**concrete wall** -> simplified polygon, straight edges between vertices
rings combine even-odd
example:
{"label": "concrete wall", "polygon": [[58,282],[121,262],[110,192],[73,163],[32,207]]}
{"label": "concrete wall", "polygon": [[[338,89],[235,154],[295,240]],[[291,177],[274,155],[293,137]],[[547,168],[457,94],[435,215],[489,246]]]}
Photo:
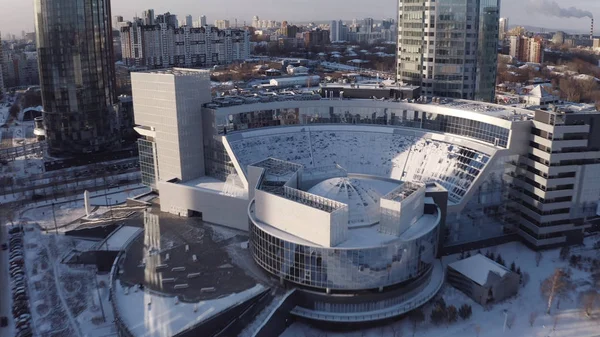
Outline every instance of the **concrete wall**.
{"label": "concrete wall", "polygon": [[134,118],[136,124],[152,128],[156,131],[157,156],[159,161],[158,170],[160,178],[165,181],[175,178],[187,181],[204,175],[204,160],[202,138],[202,104],[211,101],[210,84],[207,71],[185,70],[174,73],[164,72],[146,72],[132,73],[132,81],[133,101],[135,114]]}
{"label": "concrete wall", "polygon": [[400,234],[407,230],[408,228],[422,217],[424,213],[424,207],[425,187],[423,186],[401,202],[400,215]]}
{"label": "concrete wall", "polygon": [[332,247],[331,219],[331,213],[326,212],[288,199],[259,190],[255,191],[255,213],[258,220],[278,229],[319,245],[326,247]]}
{"label": "concrete wall", "polygon": [[191,180],[205,175],[204,152],[203,144],[201,141],[203,133],[202,122],[202,104],[212,101],[211,92],[209,81],[200,76],[175,76],[175,91],[177,114],[178,140],[181,159],[182,181]]}
{"label": "concrete wall", "polygon": [[[519,288],[520,276],[513,272],[508,272],[502,277],[496,274],[490,272],[487,282],[485,285],[478,284],[452,268],[448,266],[448,282],[456,288],[464,293],[482,306],[492,303],[502,301],[517,294]],[[493,301],[488,303],[490,291],[491,291]]]}
{"label": "concrete wall", "polygon": [[245,231],[248,231],[248,216],[247,211],[249,200],[236,198],[220,194],[216,192],[195,188],[183,185],[165,182],[159,182],[158,187],[160,191],[160,195],[161,211],[168,212],[174,214],[187,216],[187,210],[201,212],[203,220],[209,222]]}

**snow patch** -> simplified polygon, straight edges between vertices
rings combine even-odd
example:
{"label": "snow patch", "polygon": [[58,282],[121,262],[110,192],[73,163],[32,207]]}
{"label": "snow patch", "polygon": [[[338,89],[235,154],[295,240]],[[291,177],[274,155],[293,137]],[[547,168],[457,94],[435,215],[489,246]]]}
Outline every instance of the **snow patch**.
{"label": "snow patch", "polygon": [[125,296],[125,289],[119,280],[115,284],[115,292],[116,305],[120,311],[120,315],[130,331],[137,337],[155,337],[172,336],[205,320],[217,314],[230,307],[243,302],[264,290],[263,285],[258,285],[239,293],[234,293],[226,297],[195,303],[176,303],[176,298],[157,295],[145,291],[131,292]]}

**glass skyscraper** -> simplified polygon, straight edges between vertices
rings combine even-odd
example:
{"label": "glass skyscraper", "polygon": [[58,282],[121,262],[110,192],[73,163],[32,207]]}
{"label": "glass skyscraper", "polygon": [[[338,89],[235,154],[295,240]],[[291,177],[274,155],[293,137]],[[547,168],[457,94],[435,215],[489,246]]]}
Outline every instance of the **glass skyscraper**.
{"label": "glass skyscraper", "polygon": [[73,155],[96,152],[110,149],[118,144],[118,136],[115,109],[116,101],[110,1],[106,0],[35,0],[35,21],[40,79],[44,111],[44,117],[49,153],[55,155]]}
{"label": "glass skyscraper", "polygon": [[498,36],[499,0],[439,0],[435,1],[415,0],[399,0],[398,15],[398,39],[397,80],[408,84],[422,86],[423,95],[431,96],[493,101],[496,75]]}

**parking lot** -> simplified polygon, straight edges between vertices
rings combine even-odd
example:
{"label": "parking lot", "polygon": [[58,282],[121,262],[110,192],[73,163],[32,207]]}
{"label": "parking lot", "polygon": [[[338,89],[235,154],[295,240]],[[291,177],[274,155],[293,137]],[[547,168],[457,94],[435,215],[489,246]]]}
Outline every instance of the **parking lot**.
{"label": "parking lot", "polygon": [[[30,307],[30,302],[26,271],[24,264],[24,248],[23,233],[21,227],[13,227],[8,230],[8,241],[1,244],[2,251],[9,253],[8,260],[10,286],[5,288],[10,291],[3,291],[3,296],[10,296],[11,301],[10,310],[14,324],[15,332],[15,337],[26,337],[33,336]],[[9,320],[7,315],[0,318],[0,326],[7,327]]]}

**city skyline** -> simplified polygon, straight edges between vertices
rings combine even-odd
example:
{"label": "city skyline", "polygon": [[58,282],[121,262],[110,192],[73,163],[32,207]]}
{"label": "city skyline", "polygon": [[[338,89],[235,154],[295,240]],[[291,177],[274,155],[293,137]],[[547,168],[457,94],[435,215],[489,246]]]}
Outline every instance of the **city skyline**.
{"label": "city skyline", "polygon": [[[238,19],[238,24],[243,25],[244,21],[250,26],[253,14],[265,19],[281,21],[299,22],[359,19],[370,17],[380,20],[388,17],[396,18],[397,0],[381,0],[366,6],[360,6],[365,3],[354,0],[319,2],[315,0],[290,0],[286,7],[271,6],[272,0],[257,0],[253,2],[250,9],[243,5],[248,2],[236,0],[238,5],[232,6],[227,9],[223,8],[222,3],[216,0],[206,0],[202,6],[185,0],[180,0],[173,2],[164,2],[156,0],[144,1],[112,2],[112,15],[122,15],[126,21],[137,15],[141,15],[142,11],[149,8],[153,8],[157,14],[169,11],[178,15],[182,19],[187,15],[192,15],[195,21],[201,15],[206,15],[210,24],[219,19]],[[519,0],[503,0],[500,16],[510,18],[511,25],[527,25],[552,29],[575,30],[583,32],[589,31],[590,24],[588,18],[558,18],[536,13],[530,10],[523,10],[526,4]],[[32,32],[34,28],[33,21],[33,1],[16,2],[8,0],[0,0],[0,8],[12,8],[11,15],[3,17],[0,23],[0,32],[4,34],[9,33],[20,36],[21,31]],[[555,0],[558,5],[564,7],[573,6],[600,16],[600,2],[589,0]],[[538,3],[544,0],[528,0],[533,3]],[[314,11],[313,7],[319,5],[320,11]],[[600,28],[596,30],[596,35],[600,35]]]}

